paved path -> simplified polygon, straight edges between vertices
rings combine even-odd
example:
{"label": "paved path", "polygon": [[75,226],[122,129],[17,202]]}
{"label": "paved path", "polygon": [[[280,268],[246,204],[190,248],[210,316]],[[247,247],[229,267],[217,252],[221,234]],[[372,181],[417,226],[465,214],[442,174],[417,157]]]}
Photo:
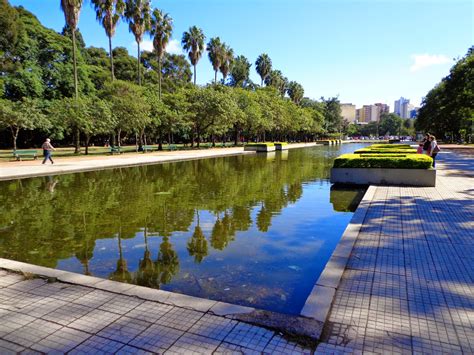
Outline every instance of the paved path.
{"label": "paved path", "polygon": [[[148,164],[155,164],[167,162],[226,156],[244,154],[252,154],[255,152],[244,152],[243,147],[215,148],[200,150],[187,150],[144,153],[130,153],[121,155],[107,156],[85,156],[70,158],[61,158],[55,159],[55,165],[48,163],[42,166],[41,159],[17,162],[16,161],[6,162],[0,162],[0,180],[7,180],[17,178],[22,178],[84,171],[99,170],[109,168],[125,167]],[[315,143],[297,143],[288,145],[289,149],[295,148],[308,147],[318,145]]]}
{"label": "paved path", "polygon": [[375,192],[359,235],[338,289],[322,337],[323,343],[318,346],[317,353],[457,353],[474,354],[474,156],[460,155],[448,152],[439,155],[437,184],[436,188],[375,187]]}
{"label": "paved path", "polygon": [[[440,156],[437,187],[433,188],[371,187],[375,191],[347,267],[340,283],[316,353],[474,353],[474,179],[474,157],[444,152]],[[67,282],[67,277],[58,281],[26,277],[0,269],[0,353],[35,352],[108,353],[268,353],[273,354],[308,353],[312,351],[285,339],[278,333],[237,321],[231,316],[224,317],[213,311],[215,305],[199,310],[147,298],[125,295],[134,287],[79,275],[73,276],[95,284],[90,287]],[[9,262],[0,260],[0,267],[8,268]]]}

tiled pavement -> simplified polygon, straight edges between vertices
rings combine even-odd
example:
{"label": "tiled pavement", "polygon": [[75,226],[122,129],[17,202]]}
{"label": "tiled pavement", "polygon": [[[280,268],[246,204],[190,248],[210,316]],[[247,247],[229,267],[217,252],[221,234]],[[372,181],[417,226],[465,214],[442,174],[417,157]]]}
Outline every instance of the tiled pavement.
{"label": "tiled pavement", "polygon": [[[474,159],[451,155],[438,171],[437,188],[377,187],[334,300],[317,353],[474,353],[474,184]],[[20,275],[0,270],[0,353],[69,353],[76,354],[107,353],[131,354],[150,353],[214,353],[219,354],[258,353],[281,354],[312,352],[269,330],[212,314],[77,285],[60,282],[49,283],[42,279],[26,279]]]}
{"label": "tiled pavement", "polygon": [[433,188],[389,187],[377,187],[334,300],[322,337],[322,342],[317,348],[316,353],[421,353],[425,354],[442,353],[474,354],[474,156],[465,156],[447,152],[439,156],[437,186]]}

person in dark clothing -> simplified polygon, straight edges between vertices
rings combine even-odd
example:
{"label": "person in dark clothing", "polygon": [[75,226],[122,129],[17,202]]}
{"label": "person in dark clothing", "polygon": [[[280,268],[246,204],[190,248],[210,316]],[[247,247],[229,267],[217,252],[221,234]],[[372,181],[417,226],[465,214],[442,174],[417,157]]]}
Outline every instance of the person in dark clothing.
{"label": "person in dark clothing", "polygon": [[430,138],[430,134],[428,133],[427,132],[423,141],[422,140],[423,145],[423,149],[422,153],[428,155],[430,155],[429,151],[430,149],[431,143]]}
{"label": "person in dark clothing", "polygon": [[52,151],[56,150],[55,149],[51,144],[49,138],[47,138],[43,144],[42,146],[44,157],[42,164],[45,164],[47,160],[50,160],[53,165],[54,163],[54,161],[52,159]]}

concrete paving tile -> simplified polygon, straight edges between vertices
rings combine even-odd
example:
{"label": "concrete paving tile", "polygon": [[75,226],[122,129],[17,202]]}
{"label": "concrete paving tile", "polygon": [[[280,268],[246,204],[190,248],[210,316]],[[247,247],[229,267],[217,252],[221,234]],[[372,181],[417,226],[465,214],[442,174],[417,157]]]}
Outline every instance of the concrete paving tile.
{"label": "concrete paving tile", "polygon": [[92,336],[69,352],[69,354],[74,355],[106,354],[113,354],[118,352],[125,344],[108,339],[102,338],[98,336]]}
{"label": "concrete paving tile", "polygon": [[40,341],[44,338],[58,331],[62,327],[54,323],[45,321],[40,319],[36,319],[30,323],[7,334],[4,338],[6,340],[20,345],[29,348]]}
{"label": "concrete paving tile", "polygon": [[96,334],[102,337],[120,342],[126,344],[132,340],[152,324],[150,323],[136,319],[123,316],[117,320],[113,323],[107,326],[98,333]]}
{"label": "concrete paving tile", "polygon": [[262,354],[262,352],[254,350],[249,349],[241,346],[224,342],[222,342],[219,346],[214,352],[215,355],[235,355],[239,354],[252,355],[258,355]]}
{"label": "concrete paving tile", "polygon": [[103,291],[101,290],[95,290],[82,296],[72,301],[74,303],[79,304],[93,308],[96,308],[101,306],[113,299],[116,295],[112,293]]}
{"label": "concrete paving tile", "polygon": [[175,342],[164,354],[212,354],[216,350],[220,343],[220,341],[208,338],[193,334],[186,333]]}
{"label": "concrete paving tile", "polygon": [[3,355],[12,355],[17,354],[25,350],[25,348],[17,344],[1,339],[0,340],[0,353]]}
{"label": "concrete paving tile", "polygon": [[243,323],[239,322],[228,335],[224,339],[225,342],[230,343],[254,350],[259,351],[263,351],[270,341],[274,334],[274,333],[266,329]]}
{"label": "concrete paving tile", "polygon": [[115,354],[120,355],[143,355],[154,354],[154,353],[128,345],[126,345],[115,353]]}
{"label": "concrete paving tile", "polygon": [[43,316],[42,315],[42,319],[63,325],[65,326],[91,312],[93,309],[89,307],[78,304],[70,303],[65,304],[67,305],[62,306],[51,312]]}
{"label": "concrete paving tile", "polygon": [[28,315],[27,315],[12,311],[8,311],[8,313],[3,313],[0,317],[0,339],[6,335],[18,329],[35,321],[37,319]]}
{"label": "concrete paving tile", "polygon": [[120,315],[113,313],[104,311],[97,309],[95,309],[80,318],[77,319],[68,324],[68,327],[87,332],[88,333],[95,334],[112,323],[120,317]]}
{"label": "concrete paving tile", "polygon": [[156,322],[166,314],[166,313],[175,308],[175,307],[168,305],[149,301],[145,301],[139,305],[125,314],[128,317],[145,321],[152,323]]}
{"label": "concrete paving tile", "polygon": [[234,328],[238,321],[236,321],[229,319],[208,314],[204,314],[202,318],[189,329],[189,332],[194,334],[208,337],[217,340],[223,340],[230,332]]}
{"label": "concrete paving tile", "polygon": [[155,353],[162,353],[169,348],[185,333],[179,330],[167,327],[157,324],[153,324],[133,339],[129,344],[129,345],[148,351]]}
{"label": "concrete paving tile", "polygon": [[178,330],[187,331],[199,320],[203,317],[204,313],[199,312],[181,308],[175,307],[160,318],[159,323]]}
{"label": "concrete paving tile", "polygon": [[304,355],[302,354],[309,355],[312,353],[312,349],[302,347],[295,343],[287,340],[279,335],[275,335],[271,340],[269,344],[267,345],[263,351],[264,354],[274,354],[283,355],[290,354],[299,355],[297,354]]}
{"label": "concrete paving tile", "polygon": [[143,303],[144,301],[134,297],[118,295],[99,306],[99,309],[123,315],[132,310]]}
{"label": "concrete paving tile", "polygon": [[63,354],[71,350],[76,347],[87,339],[91,337],[91,335],[87,333],[72,329],[64,327],[36,343],[31,346],[32,349],[43,353],[52,354]]}
{"label": "concrete paving tile", "polygon": [[363,351],[363,343],[365,335],[366,330],[366,326],[361,326],[349,325],[330,321],[326,323],[326,326],[321,337],[321,341],[327,344],[338,347],[343,347],[351,350],[351,352],[356,351]]}

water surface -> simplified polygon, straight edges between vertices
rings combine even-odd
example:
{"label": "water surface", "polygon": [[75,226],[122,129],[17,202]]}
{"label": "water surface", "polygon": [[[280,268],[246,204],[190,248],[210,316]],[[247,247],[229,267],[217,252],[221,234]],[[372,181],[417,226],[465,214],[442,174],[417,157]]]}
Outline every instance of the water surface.
{"label": "water surface", "polygon": [[319,147],[290,150],[286,152],[229,157],[82,173],[0,182],[0,257],[166,290],[291,314],[298,314],[318,277],[338,242],[363,194],[363,190],[332,188],[328,180],[333,159],[339,154],[360,148],[361,144],[348,144],[341,147]]}

